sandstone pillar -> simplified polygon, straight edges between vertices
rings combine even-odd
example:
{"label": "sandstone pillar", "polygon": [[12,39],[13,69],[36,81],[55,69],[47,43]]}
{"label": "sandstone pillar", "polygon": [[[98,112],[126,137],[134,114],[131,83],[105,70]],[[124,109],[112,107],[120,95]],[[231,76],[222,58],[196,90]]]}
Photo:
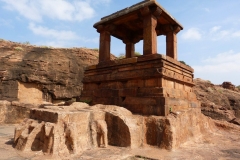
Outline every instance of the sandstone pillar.
{"label": "sandstone pillar", "polygon": [[110,60],[110,49],[111,37],[110,33],[106,30],[105,30],[103,26],[99,26],[98,29],[99,34],[100,32],[100,38],[99,53],[99,62],[107,61]]}
{"label": "sandstone pillar", "polygon": [[177,37],[175,32],[171,31],[172,32],[168,32],[166,36],[166,55],[172,58],[177,60]]}
{"label": "sandstone pillar", "polygon": [[165,29],[167,33],[166,36],[166,55],[176,60],[177,60],[177,33],[182,29],[178,26],[174,26],[170,25],[165,28]]}
{"label": "sandstone pillar", "polygon": [[143,49],[143,55],[154,54],[158,53],[157,52],[157,36],[156,31],[155,29],[157,24],[157,20],[155,16],[151,14],[151,13],[148,7],[141,10],[142,15],[144,16],[143,19],[143,42],[144,40]]}
{"label": "sandstone pillar", "polygon": [[128,43],[126,43],[126,58],[130,58],[134,57],[135,49],[135,44],[130,42]]}

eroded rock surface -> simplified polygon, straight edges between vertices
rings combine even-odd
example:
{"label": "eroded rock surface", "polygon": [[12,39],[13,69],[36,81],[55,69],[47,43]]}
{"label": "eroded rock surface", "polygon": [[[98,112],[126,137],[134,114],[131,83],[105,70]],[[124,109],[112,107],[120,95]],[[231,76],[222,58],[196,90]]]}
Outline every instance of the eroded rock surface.
{"label": "eroded rock surface", "polygon": [[[231,86],[229,89],[223,88],[223,86],[221,85],[215,85],[208,81],[200,79],[195,79],[194,81],[196,85],[194,88],[194,91],[198,99],[201,103],[201,109],[203,114],[217,120],[223,120],[231,122],[235,124],[238,124],[240,117],[240,92],[234,89],[234,92]],[[228,84],[230,83],[225,83]]]}
{"label": "eroded rock surface", "polygon": [[98,63],[98,50],[82,48],[74,48],[68,49],[62,48],[56,49],[48,47],[39,47],[1,40],[0,43],[0,100],[7,100],[11,101],[18,100],[27,103],[43,101],[51,102],[53,101],[69,99],[80,96],[82,87],[82,81],[84,69],[87,66]]}
{"label": "eroded rock surface", "polygon": [[29,118],[30,113],[30,109],[33,108],[38,108],[41,104],[22,103],[21,103],[17,101],[11,101],[13,102],[5,101],[1,101],[0,99],[0,124],[14,124],[22,122],[24,118]]}
{"label": "eroded rock surface", "polygon": [[190,140],[198,139],[203,134],[211,132],[214,128],[209,127],[214,126],[210,119],[201,114],[200,108],[193,108],[176,113],[172,113],[165,117],[161,116],[148,116],[134,115],[126,109],[121,107],[109,105],[101,105],[89,106],[85,103],[76,102],[69,106],[45,106],[44,108],[36,109],[31,109],[30,115],[30,119],[25,119],[23,123],[16,127],[14,139],[15,146],[18,150],[27,151],[40,151],[46,154],[57,155],[81,154],[87,150],[101,147],[108,148],[109,146],[126,147],[133,149],[142,147],[151,146],[170,150],[178,148],[184,143]]}

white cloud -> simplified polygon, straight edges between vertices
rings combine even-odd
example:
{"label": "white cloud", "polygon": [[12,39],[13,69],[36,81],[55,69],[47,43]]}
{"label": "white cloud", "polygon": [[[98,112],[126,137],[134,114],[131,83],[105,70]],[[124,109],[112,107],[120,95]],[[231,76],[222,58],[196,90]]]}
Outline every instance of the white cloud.
{"label": "white cloud", "polygon": [[231,40],[233,38],[239,38],[240,36],[240,30],[229,29],[227,30],[221,30],[222,27],[220,26],[215,26],[211,28],[209,34],[209,38],[210,36],[211,40],[215,41],[220,40]]}
{"label": "white cloud", "polygon": [[[12,11],[17,11],[19,14],[32,21],[38,22],[42,22],[43,17],[46,17],[54,19],[69,21],[81,21],[85,19],[88,19],[93,17],[95,13],[93,6],[91,6],[92,2],[91,0],[75,0],[71,1],[65,0],[0,0],[6,3],[5,4],[4,8],[5,8]],[[100,2],[104,3],[108,3],[111,1],[109,0],[100,0]]]}
{"label": "white cloud", "polygon": [[215,26],[210,29],[210,33],[213,33],[221,29],[221,26]]}
{"label": "white cloud", "polygon": [[182,34],[182,38],[186,40],[200,40],[202,38],[202,34],[200,33],[199,29],[195,28],[191,28],[189,29],[185,32]]}
{"label": "white cloud", "polygon": [[215,41],[218,40],[226,40],[230,38],[231,38],[231,33],[232,35],[231,31],[232,32],[231,30],[219,30],[218,32],[216,31],[213,33],[211,35],[212,38],[211,39]]}
{"label": "white cloud", "polygon": [[240,37],[240,31],[234,31],[236,32],[232,33],[232,37]]}
{"label": "white cloud", "polygon": [[31,20],[40,21],[42,17],[41,16],[39,12],[39,8],[35,5],[36,1],[34,2],[35,1],[21,0],[1,0],[6,3],[6,6],[3,7],[9,10],[14,11],[20,12],[18,13],[20,14],[26,18]]}
{"label": "white cloud", "polygon": [[194,68],[196,78],[200,78],[212,81],[215,84],[220,84],[225,81],[229,81],[236,85],[240,85],[240,65],[239,61],[240,57],[240,53],[234,53],[234,51],[230,50],[230,51],[223,53],[221,53],[213,57],[208,58],[203,61],[202,60],[202,65],[191,66]]}
{"label": "white cloud", "polygon": [[74,32],[70,31],[61,30],[61,31],[56,30],[47,28],[48,27],[37,26],[33,23],[30,23],[29,26],[29,28],[34,34],[49,38],[53,38],[59,40],[75,40],[79,38]]}
{"label": "white cloud", "polygon": [[208,58],[204,60],[203,61],[203,65],[195,66],[193,66],[196,72],[200,72],[215,73],[223,73],[236,72],[240,73],[240,62],[239,64],[240,57],[240,53],[234,53],[234,51],[230,50],[230,51],[218,54],[217,56]]}

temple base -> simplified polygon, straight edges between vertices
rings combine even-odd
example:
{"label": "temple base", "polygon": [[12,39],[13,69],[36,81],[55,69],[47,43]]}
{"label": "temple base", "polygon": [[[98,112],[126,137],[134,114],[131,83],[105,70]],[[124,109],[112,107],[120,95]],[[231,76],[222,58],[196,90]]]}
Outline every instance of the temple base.
{"label": "temple base", "polygon": [[94,66],[90,66],[85,72],[85,77],[83,81],[84,87],[79,101],[87,102],[92,105],[96,104],[115,105],[124,107],[136,114],[166,116],[171,112],[175,112],[191,108],[192,107],[200,107],[195,95],[192,90],[193,84],[193,69],[167,56],[157,54],[152,55],[147,55],[119,60],[104,62]]}

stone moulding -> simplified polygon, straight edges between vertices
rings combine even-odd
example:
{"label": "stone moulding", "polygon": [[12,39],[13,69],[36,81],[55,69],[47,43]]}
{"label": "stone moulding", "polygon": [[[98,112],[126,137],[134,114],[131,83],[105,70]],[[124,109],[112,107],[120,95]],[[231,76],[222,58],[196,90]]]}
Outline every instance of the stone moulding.
{"label": "stone moulding", "polygon": [[195,95],[192,91],[192,87],[194,86],[193,79],[193,70],[192,68],[164,55],[155,54],[153,55],[148,55],[120,60],[110,61],[91,66],[85,71],[85,76],[83,80],[84,85],[82,94],[79,101],[89,101],[92,105],[100,103],[101,104],[116,105],[124,107],[134,113],[146,115],[154,115],[165,116],[169,114],[170,112],[193,107],[200,107]]}

